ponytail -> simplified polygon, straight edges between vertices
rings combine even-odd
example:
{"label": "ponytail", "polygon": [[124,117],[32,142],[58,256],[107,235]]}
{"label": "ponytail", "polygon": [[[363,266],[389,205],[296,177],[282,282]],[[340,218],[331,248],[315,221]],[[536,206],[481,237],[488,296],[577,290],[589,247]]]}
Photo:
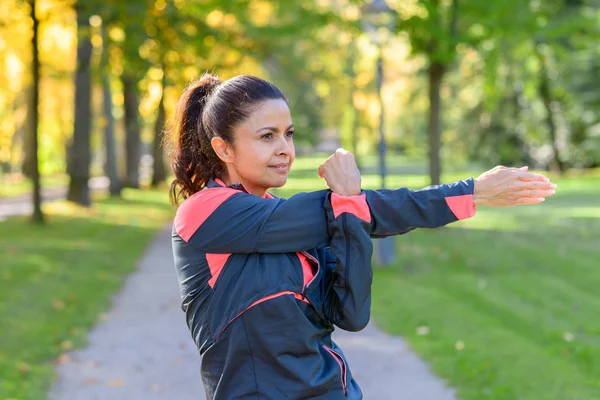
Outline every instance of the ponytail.
{"label": "ponytail", "polygon": [[176,107],[172,135],[176,143],[171,165],[175,178],[171,184],[170,191],[170,197],[172,204],[177,205],[181,201],[204,188],[210,178],[222,176],[224,167],[212,148],[210,139],[203,125],[202,117],[205,107],[210,95],[221,82],[216,76],[206,74],[188,86],[180,98]]}

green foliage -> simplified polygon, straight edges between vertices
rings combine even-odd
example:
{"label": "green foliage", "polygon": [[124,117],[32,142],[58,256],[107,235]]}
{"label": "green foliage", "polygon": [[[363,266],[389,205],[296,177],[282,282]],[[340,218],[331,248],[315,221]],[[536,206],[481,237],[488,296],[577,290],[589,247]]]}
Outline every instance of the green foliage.
{"label": "green foliage", "polygon": [[[403,146],[408,154],[427,155],[427,66],[434,61],[444,66],[442,155],[446,163],[463,163],[469,159],[509,163],[531,161],[546,169],[551,157],[547,112],[540,94],[541,58],[545,60],[562,156],[570,166],[593,166],[598,164],[596,126],[599,120],[598,49],[600,18],[598,3],[590,0],[517,1],[423,0],[412,2],[388,0],[397,13],[397,36],[386,52],[384,92],[393,92],[400,99],[387,104],[386,134],[392,146]],[[90,15],[99,15],[109,34],[103,43],[94,38],[96,66],[101,54],[109,56],[107,66],[112,81],[117,144],[122,146],[121,74],[127,74],[139,84],[143,140],[148,142],[159,96],[156,89],[162,74],[166,74],[166,108],[169,117],[179,92],[192,79],[209,70],[225,78],[241,73],[257,74],[275,82],[288,95],[299,135],[295,139],[307,148],[318,142],[321,129],[342,131],[344,145],[350,147],[352,137],[358,137],[360,151],[367,152],[375,149],[377,117],[374,47],[367,44],[360,16],[355,12],[366,0],[272,2],[261,0],[226,1],[150,0],[127,2],[112,0],[87,0],[76,3]],[[75,2],[44,0],[42,8],[42,89],[40,110],[41,170],[45,173],[61,172],[65,169],[64,152],[72,131],[72,75],[75,44],[72,35]],[[25,66],[29,60],[27,7],[19,1],[2,2],[0,56],[7,60],[0,75],[0,110],[0,161],[5,169],[19,170],[23,132],[27,129],[24,116],[28,78]],[[97,89],[93,93],[95,171],[101,171],[103,119],[99,117],[102,97]],[[410,44],[412,59],[393,53]],[[358,43],[356,56],[351,55],[352,43]],[[405,68],[403,64],[420,63],[420,67]],[[356,74],[348,73],[351,64]]]}

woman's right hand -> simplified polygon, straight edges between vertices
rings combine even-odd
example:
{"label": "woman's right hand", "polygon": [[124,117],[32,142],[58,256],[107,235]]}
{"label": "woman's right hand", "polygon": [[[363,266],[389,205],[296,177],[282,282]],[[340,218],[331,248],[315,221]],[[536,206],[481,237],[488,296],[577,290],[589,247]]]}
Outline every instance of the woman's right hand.
{"label": "woman's right hand", "polygon": [[318,169],[318,173],[319,177],[324,178],[329,188],[335,193],[342,196],[360,195],[361,191],[361,176],[354,157],[352,153],[340,148],[336,152],[327,159]]}
{"label": "woman's right hand", "polygon": [[513,206],[523,204],[536,204],[544,201],[546,197],[550,197],[555,193],[556,185],[551,183],[549,179],[543,175],[527,172],[528,167],[518,168],[508,168],[501,166],[497,166],[476,178],[473,199],[474,204],[499,207]]}

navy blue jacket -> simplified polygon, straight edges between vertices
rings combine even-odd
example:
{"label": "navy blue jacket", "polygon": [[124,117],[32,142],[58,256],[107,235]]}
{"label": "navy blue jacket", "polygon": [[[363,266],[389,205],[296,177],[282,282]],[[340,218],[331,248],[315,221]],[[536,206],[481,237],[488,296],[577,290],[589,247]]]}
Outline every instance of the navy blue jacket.
{"label": "navy blue jacket", "polygon": [[472,202],[473,179],[447,185],[433,186],[416,192],[407,189],[364,191],[358,196],[343,197],[326,190],[294,195],[288,199],[262,198],[247,193],[241,185],[226,186],[219,180],[211,180],[205,189],[189,197],[178,208],[173,230],[173,253],[187,324],[202,357],[201,372],[207,398],[217,400],[246,399],[362,399],[361,389],[353,378],[344,353],[330,338],[335,326],[350,331],[358,331],[366,326],[370,318],[372,238],[401,234],[419,227],[438,227],[474,215],[475,208]]}

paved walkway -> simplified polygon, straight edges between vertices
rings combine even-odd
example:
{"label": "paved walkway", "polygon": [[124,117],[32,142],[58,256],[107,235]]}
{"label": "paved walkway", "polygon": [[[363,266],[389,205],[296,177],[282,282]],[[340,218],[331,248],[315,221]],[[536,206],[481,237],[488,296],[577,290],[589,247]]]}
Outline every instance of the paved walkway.
{"label": "paved walkway", "polygon": [[[89,346],[69,354],[57,368],[59,377],[50,390],[50,400],[205,400],[200,375],[200,358],[186,326],[180,303],[179,291],[172,261],[169,227],[161,232],[151,245],[140,263],[138,270],[129,276],[122,290],[114,298],[112,308],[89,334]],[[453,391],[445,387],[442,381],[432,375],[425,364],[408,349],[402,340],[382,333],[372,324],[360,333],[336,331],[335,339],[347,356],[354,375],[363,389],[365,400],[454,400]]]}

